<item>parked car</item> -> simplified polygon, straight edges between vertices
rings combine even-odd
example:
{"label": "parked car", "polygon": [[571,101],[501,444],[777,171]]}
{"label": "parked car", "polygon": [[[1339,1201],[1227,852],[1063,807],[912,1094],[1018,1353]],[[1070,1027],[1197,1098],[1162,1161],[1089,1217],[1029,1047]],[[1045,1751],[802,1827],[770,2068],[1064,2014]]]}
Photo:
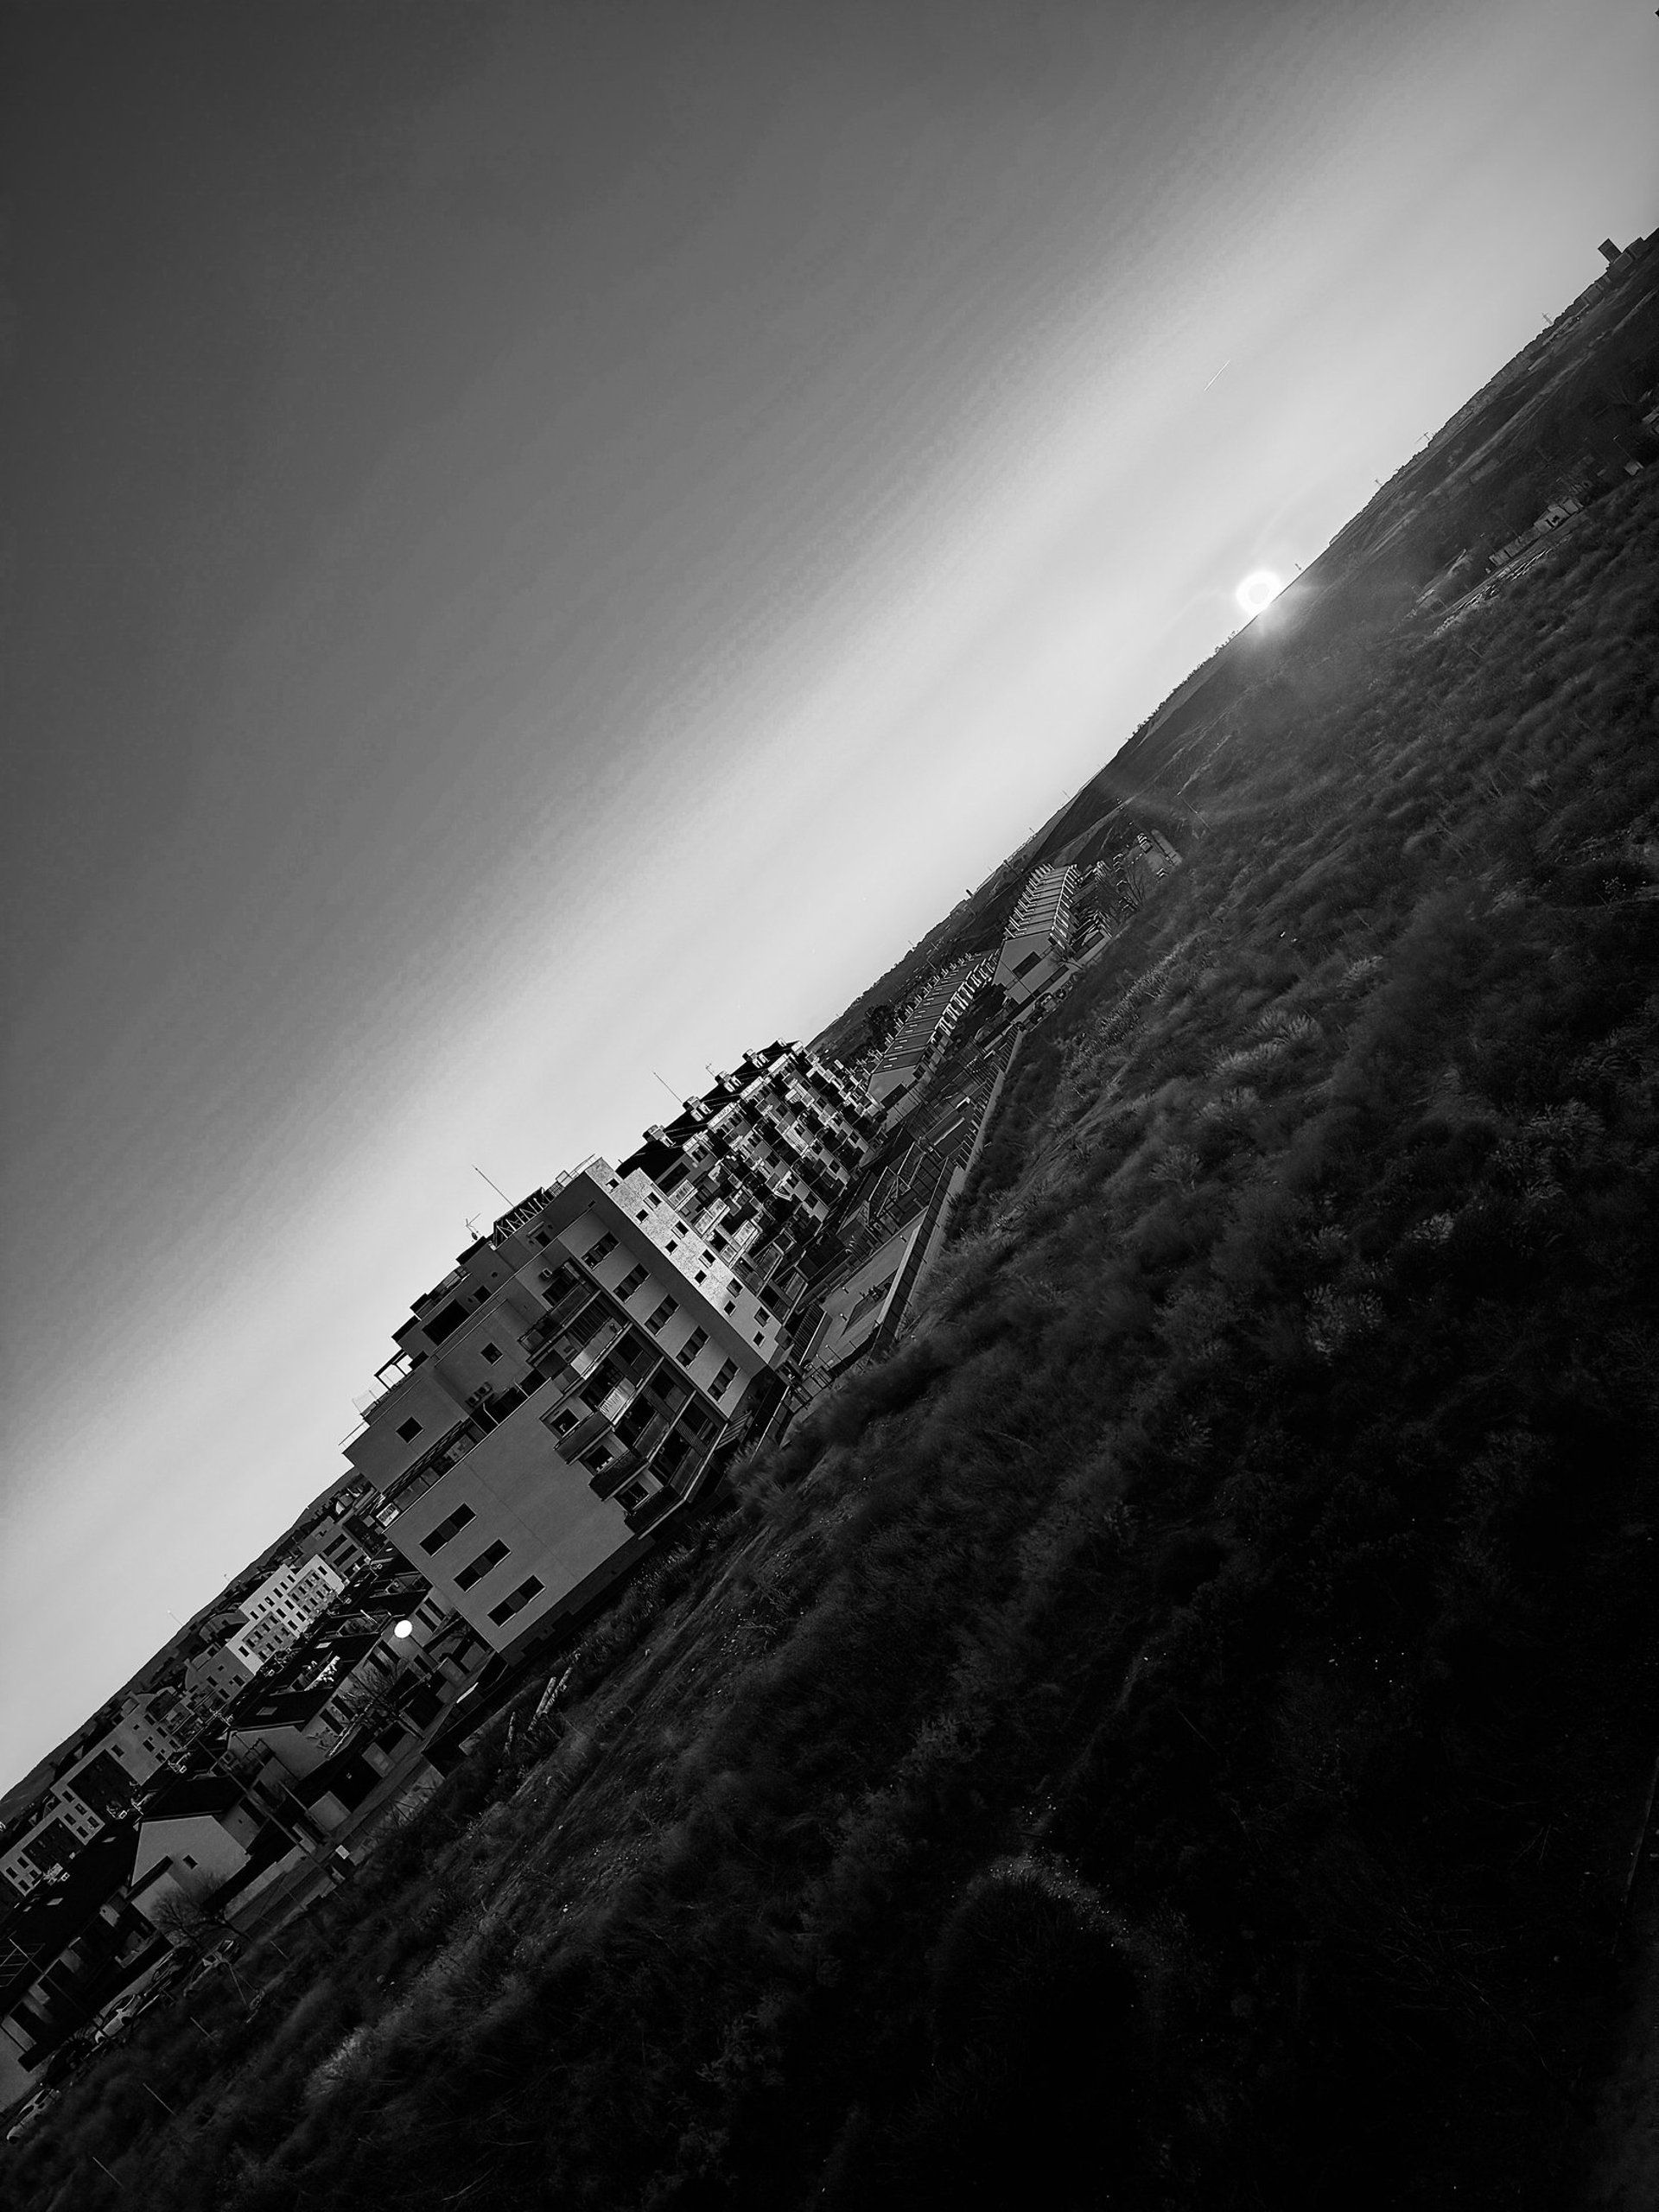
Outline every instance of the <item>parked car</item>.
{"label": "parked car", "polygon": [[33,2093],[22,2107],[6,2133],[5,2141],[11,2142],[23,2135],[58,2095],[58,2090],[49,2087],[42,2087]]}

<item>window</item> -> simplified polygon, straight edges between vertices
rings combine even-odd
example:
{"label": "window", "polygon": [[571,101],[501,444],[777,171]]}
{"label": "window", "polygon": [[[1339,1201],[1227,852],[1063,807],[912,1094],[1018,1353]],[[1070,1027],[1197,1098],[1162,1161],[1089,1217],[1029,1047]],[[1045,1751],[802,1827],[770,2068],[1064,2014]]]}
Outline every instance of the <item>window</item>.
{"label": "window", "polygon": [[500,1348],[493,1343],[486,1343],[480,1347],[480,1356],[486,1363],[493,1364],[499,1361],[501,1356]]}
{"label": "window", "polygon": [[711,1395],[717,1397],[722,1395],[735,1376],[737,1370],[735,1363],[728,1358],[715,1376],[709,1387]]}
{"label": "window", "polygon": [[655,1332],[659,1332],[677,1311],[675,1300],[671,1297],[664,1300],[647,1319],[646,1326]]}
{"label": "window", "polygon": [[475,1304],[481,1304],[486,1301],[492,1293],[488,1287],[483,1287],[475,1290],[474,1294],[474,1300]]}
{"label": "window", "polygon": [[682,1365],[690,1367],[705,1346],[708,1341],[706,1332],[696,1328],[677,1351],[677,1357]]}
{"label": "window", "polygon": [[421,1550],[429,1556],[441,1549],[475,1517],[473,1508],[464,1503],[460,1505],[421,1541]]}
{"label": "window", "polygon": [[542,1592],[543,1586],[539,1578],[532,1575],[491,1609],[488,1616],[492,1623],[499,1625],[513,1617]]}
{"label": "window", "polygon": [[462,1590],[469,1589],[509,1555],[509,1546],[499,1540],[490,1545],[455,1576],[456,1588]]}
{"label": "window", "polygon": [[595,1268],[617,1248],[615,1236],[607,1233],[601,1237],[597,1243],[582,1255],[585,1265],[590,1268]]}
{"label": "window", "polygon": [[637,1266],[632,1268],[618,1287],[614,1294],[620,1300],[625,1300],[632,1295],[647,1279],[647,1272],[644,1267]]}
{"label": "window", "polygon": [[402,1440],[411,1441],[422,1433],[423,1424],[416,1419],[410,1417],[399,1425],[396,1433]]}

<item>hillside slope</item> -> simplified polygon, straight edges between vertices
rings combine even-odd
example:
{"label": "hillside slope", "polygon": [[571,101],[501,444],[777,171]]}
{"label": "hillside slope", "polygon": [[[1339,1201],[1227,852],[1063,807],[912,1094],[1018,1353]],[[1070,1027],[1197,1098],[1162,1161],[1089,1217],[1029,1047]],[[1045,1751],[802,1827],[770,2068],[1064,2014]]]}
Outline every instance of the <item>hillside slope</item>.
{"label": "hillside slope", "polygon": [[848,1378],[678,1557],[598,1628],[539,1718],[524,1708],[326,1913],[245,1967],[269,1993],[250,2018],[227,1987],[154,2019],[0,2165],[8,2204],[324,2212],[326,2208],[1044,2205],[1547,2207],[1574,2189],[1619,2012],[1627,1885],[1656,1743],[1659,1377],[1659,471],[1605,499],[1572,542],[1443,636],[1420,626],[1286,659],[1275,690],[1230,709],[1187,796],[1205,825],[1181,872],[1030,1040],[925,1315],[888,1362]]}

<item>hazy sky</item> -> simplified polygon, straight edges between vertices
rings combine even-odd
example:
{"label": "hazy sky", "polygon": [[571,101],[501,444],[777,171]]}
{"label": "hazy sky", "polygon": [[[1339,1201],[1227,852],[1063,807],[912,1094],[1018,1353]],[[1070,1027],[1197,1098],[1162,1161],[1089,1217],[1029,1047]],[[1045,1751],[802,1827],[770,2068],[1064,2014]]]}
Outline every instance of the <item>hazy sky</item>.
{"label": "hazy sky", "polygon": [[969,0],[256,4],[45,4],[11,10],[3,82],[11,364],[3,412],[7,773],[6,1389],[0,1787],[73,1726],[340,1469],[337,1444],[408,1306],[500,1206],[475,1167],[517,1198],[564,1165],[632,1137],[748,1044],[814,1033],[1059,801],[1238,620],[1231,593],[1248,569],[1306,561],[1410,449],[1599,270],[1596,242],[1655,226],[1659,30],[1649,3]]}

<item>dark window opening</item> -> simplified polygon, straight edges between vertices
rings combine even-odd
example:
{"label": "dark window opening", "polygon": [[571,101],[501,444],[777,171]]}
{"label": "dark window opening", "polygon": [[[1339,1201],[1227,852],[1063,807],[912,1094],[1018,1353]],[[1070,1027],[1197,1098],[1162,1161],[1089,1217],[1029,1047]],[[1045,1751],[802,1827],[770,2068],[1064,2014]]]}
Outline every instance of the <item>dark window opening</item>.
{"label": "dark window opening", "polygon": [[462,1590],[469,1589],[509,1555],[509,1547],[504,1542],[498,1541],[490,1545],[455,1576],[456,1588]]}
{"label": "dark window opening", "polygon": [[499,1347],[493,1343],[487,1343],[480,1347],[480,1356],[486,1363],[493,1364],[499,1360],[501,1354]]}
{"label": "dark window opening", "polygon": [[423,1426],[420,1421],[412,1417],[406,1420],[397,1427],[397,1435],[404,1441],[411,1441],[422,1433]]}
{"label": "dark window opening", "polygon": [[495,1624],[502,1624],[520,1611],[542,1592],[543,1586],[539,1578],[531,1576],[489,1611],[489,1618]]}
{"label": "dark window opening", "polygon": [[441,1549],[475,1517],[474,1510],[469,1505],[461,1504],[421,1541],[420,1549],[429,1556]]}

